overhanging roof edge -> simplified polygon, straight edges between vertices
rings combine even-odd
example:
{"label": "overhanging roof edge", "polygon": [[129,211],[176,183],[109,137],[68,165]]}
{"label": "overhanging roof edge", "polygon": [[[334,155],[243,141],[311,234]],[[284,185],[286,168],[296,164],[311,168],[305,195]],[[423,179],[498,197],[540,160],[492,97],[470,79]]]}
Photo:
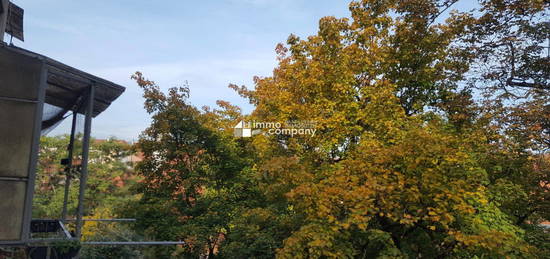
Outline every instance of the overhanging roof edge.
{"label": "overhanging roof edge", "polygon": [[[83,85],[89,85],[93,84],[96,86],[99,93],[103,92],[104,94],[97,95],[96,101],[104,104],[95,106],[93,116],[95,117],[108,108],[109,105],[115,100],[125,91],[125,87],[75,68],[43,55],[18,47],[0,42],[0,47],[26,56],[43,60],[45,64],[50,69],[52,77],[64,77],[63,85],[75,91],[76,92],[81,91]],[[50,75],[47,80],[51,80]]]}

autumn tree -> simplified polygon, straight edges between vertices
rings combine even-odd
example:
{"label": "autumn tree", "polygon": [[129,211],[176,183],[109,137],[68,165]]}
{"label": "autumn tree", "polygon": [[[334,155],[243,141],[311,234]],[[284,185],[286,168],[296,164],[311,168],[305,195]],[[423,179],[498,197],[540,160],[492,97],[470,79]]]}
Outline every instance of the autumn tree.
{"label": "autumn tree", "polygon": [[539,236],[539,242],[529,238],[534,246],[540,247],[541,254],[550,254],[548,246],[540,245],[540,240],[549,240],[537,234],[544,230],[537,227],[538,223],[549,219],[550,197],[548,154],[550,140],[549,131],[550,106],[549,83],[550,73],[549,44],[550,34],[548,18],[550,4],[546,1],[480,1],[480,12],[471,15],[473,19],[459,41],[470,49],[474,58],[466,87],[483,97],[480,104],[484,107],[478,110],[481,118],[475,127],[481,127],[489,142],[481,159],[484,169],[489,173],[491,199],[498,203],[500,208],[518,225],[527,231],[526,236]]}
{"label": "autumn tree", "polygon": [[[351,18],[324,17],[320,20],[318,33],[303,39],[291,34],[285,44],[276,45],[278,64],[270,77],[254,77],[254,89],[229,85],[256,107],[252,114],[243,116],[238,108],[222,101],[218,103],[221,108],[199,110],[188,103],[188,87],[171,88],[166,94],[153,82],[136,73],[133,77],[144,92],[145,108],[152,117],[152,125],[143,132],[136,147],[144,153],[145,159],[136,169],[145,178],[135,191],[143,197],[129,208],[141,222],[136,228],[143,234],[162,240],[185,240],[187,245],[177,248],[155,248],[151,252],[155,257],[190,256],[264,258],[532,258],[550,253],[543,245],[550,238],[535,225],[549,217],[549,160],[543,151],[548,148],[548,126],[547,57],[542,56],[548,31],[544,20],[548,3],[535,0],[479,1],[479,11],[453,10],[454,0],[361,0],[350,3]],[[245,139],[232,138],[230,129],[242,118],[264,122],[313,121],[317,130],[314,136],[298,135],[293,136],[261,134]]]}
{"label": "autumn tree", "polygon": [[243,206],[258,201],[254,197],[254,184],[250,183],[245,173],[250,155],[232,136],[232,132],[219,129],[234,127],[233,123],[240,115],[240,109],[225,102],[218,102],[220,108],[212,109],[205,107],[201,111],[188,103],[189,90],[187,86],[172,88],[165,95],[155,83],[143,77],[138,71],[133,77],[142,89],[145,100],[145,108],[152,116],[152,123],[140,136],[135,148],[143,153],[144,159],[135,168],[144,179],[134,191],[143,195],[137,203],[131,205],[129,211],[135,215],[139,222],[136,227],[144,236],[158,240],[182,240],[188,244],[176,249],[172,247],[154,248],[150,252],[153,257],[183,256],[187,257],[212,256],[219,247],[227,232],[229,221],[240,214]]}
{"label": "autumn tree", "polygon": [[[524,230],[517,226],[500,198],[504,195],[495,183],[496,173],[486,165],[488,161],[502,166],[506,162],[490,156],[503,150],[497,140],[509,139],[509,133],[491,129],[495,120],[486,118],[491,112],[480,114],[480,106],[472,100],[473,90],[460,88],[478,54],[460,43],[472,26],[483,26],[483,19],[469,13],[451,12],[444,23],[435,22],[455,1],[364,1],[350,3],[351,19],[327,17],[320,20],[318,33],[303,40],[291,34],[286,45],[278,45],[279,64],[271,77],[255,78],[255,89],[231,86],[257,106],[250,119],[261,121],[277,121],[300,120],[317,122],[318,132],[315,137],[257,136],[255,146],[258,154],[263,154],[256,167],[265,195],[272,200],[285,200],[287,204],[285,215],[301,220],[278,252],[278,256],[285,258],[316,257],[419,257],[528,256],[531,248],[524,240]],[[511,173],[516,177],[525,177],[526,184],[518,187],[528,196],[532,195],[526,185],[539,186],[536,179],[546,178],[545,168],[537,178],[529,175],[533,169],[527,159],[517,160]],[[536,83],[543,77],[539,72],[532,74]],[[487,13],[502,10],[486,8]],[[526,143],[524,138],[514,143]],[[533,203],[540,205],[540,198]]]}

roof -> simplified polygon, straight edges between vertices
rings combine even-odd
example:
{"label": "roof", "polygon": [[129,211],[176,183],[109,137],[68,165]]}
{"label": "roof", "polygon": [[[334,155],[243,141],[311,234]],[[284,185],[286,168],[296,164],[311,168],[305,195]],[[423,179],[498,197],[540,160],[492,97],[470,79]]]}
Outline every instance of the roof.
{"label": "roof", "polygon": [[[43,61],[47,70],[47,82],[48,86],[46,92],[45,103],[69,110],[76,110],[79,98],[84,94],[90,85],[95,85],[93,117],[95,117],[108,108],[111,103],[115,100],[125,91],[125,87],[82,71],[73,67],[67,65],[43,55],[21,48],[11,45],[0,43],[0,48],[4,49],[11,53],[39,59]],[[76,111],[82,113],[83,108]]]}

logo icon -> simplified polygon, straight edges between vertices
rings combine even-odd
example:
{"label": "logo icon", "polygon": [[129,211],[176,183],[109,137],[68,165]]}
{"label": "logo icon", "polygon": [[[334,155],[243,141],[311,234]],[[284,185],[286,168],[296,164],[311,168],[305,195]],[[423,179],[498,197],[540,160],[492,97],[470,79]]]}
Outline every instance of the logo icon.
{"label": "logo icon", "polygon": [[245,122],[241,120],[234,128],[234,136],[237,137],[251,137],[252,135],[252,130],[249,126],[248,128]]}

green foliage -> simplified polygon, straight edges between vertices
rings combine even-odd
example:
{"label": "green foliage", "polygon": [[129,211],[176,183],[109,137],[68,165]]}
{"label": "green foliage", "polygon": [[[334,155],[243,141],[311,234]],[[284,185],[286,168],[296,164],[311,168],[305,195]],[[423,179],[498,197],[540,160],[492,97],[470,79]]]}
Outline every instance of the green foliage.
{"label": "green foliage", "polygon": [[[89,165],[89,175],[85,200],[85,218],[113,218],[118,216],[119,208],[131,200],[136,198],[130,193],[129,189],[137,181],[133,175],[131,166],[122,160],[130,154],[130,145],[117,139],[99,140],[92,139],[91,143]],[[68,157],[67,147],[69,143],[69,135],[50,137],[44,135],[41,139],[33,211],[33,218],[60,219],[63,205],[65,182],[67,173],[65,169],[60,163],[61,159]],[[117,229],[112,226],[97,226],[98,223],[86,222],[83,228],[83,240],[109,241],[120,240],[121,236],[127,235],[131,236],[130,240],[139,240],[131,230],[123,228]],[[82,258],[127,258],[139,255],[139,251],[129,247],[104,247],[82,246]],[[78,187],[79,183],[78,174],[74,174],[72,179],[68,200],[68,218],[75,218],[78,195]],[[71,242],[56,244],[64,249],[74,246]],[[72,228],[73,224],[67,225]]]}
{"label": "green foliage", "polygon": [[224,110],[209,110],[199,111],[186,102],[188,89],[183,87],[170,89],[165,96],[153,82],[145,79],[138,72],[134,77],[144,90],[145,104],[147,111],[152,114],[153,121],[150,127],[143,132],[135,148],[144,154],[144,160],[135,167],[144,180],[134,189],[143,195],[137,203],[130,204],[128,210],[141,222],[136,227],[140,233],[158,240],[186,240],[190,245],[175,249],[159,248],[152,248],[152,252],[157,256],[173,256],[194,257],[204,254],[213,255],[224,239],[230,221],[242,207],[259,202],[254,200],[255,192],[252,181],[239,173],[246,171],[250,154],[242,147],[243,143],[232,138],[229,132],[221,132],[217,130],[228,120],[235,120],[231,116],[231,107],[220,104]]}
{"label": "green foliage", "polygon": [[[188,86],[170,88],[167,92],[137,71],[132,77],[143,91],[145,109],[153,120],[133,147],[115,139],[91,142],[88,188],[85,201],[86,217],[99,218],[121,215],[138,219],[133,225],[104,225],[88,222],[83,230],[84,240],[183,240],[186,245],[149,247],[139,250],[128,247],[83,247],[83,258],[468,258],[550,258],[550,233],[537,225],[550,219],[550,157],[545,153],[550,146],[549,59],[544,53],[550,29],[547,19],[549,2],[540,0],[481,0],[477,11],[451,10],[457,0],[360,0],[350,2],[350,18],[323,17],[319,22],[319,32],[303,39],[291,34],[286,43],[276,46],[278,64],[271,77],[254,77],[254,89],[229,85],[256,106],[252,114],[242,115],[240,108],[219,100],[218,107],[198,109],[188,102]],[[33,214],[34,218],[58,218],[62,207],[66,174],[58,162],[67,155],[68,136],[42,137]],[[232,127],[242,119],[268,122],[315,121],[317,131],[315,136],[260,135],[241,139],[232,137]],[[69,193],[69,214],[73,216],[76,209],[78,178],[73,180]],[[144,159],[133,168],[122,160],[132,153],[142,154]]]}
{"label": "green foliage", "polygon": [[[130,145],[115,139],[104,141],[91,140],[89,171],[85,204],[88,214],[98,207],[118,206],[116,204],[131,197],[128,191],[129,186],[133,184],[134,179],[131,179],[131,168],[121,159],[129,154]],[[38,218],[59,218],[62,210],[63,202],[65,179],[66,174],[65,169],[60,163],[62,159],[67,157],[67,147],[69,143],[69,135],[50,137],[45,136],[41,138],[34,204],[33,217]],[[69,195],[68,210],[72,216],[76,210],[79,181],[77,175],[72,180]],[[121,179],[122,185],[117,186],[116,179]]]}
{"label": "green foliage", "polygon": [[[549,157],[543,153],[548,147],[548,97],[544,66],[548,60],[540,56],[545,25],[537,20],[545,15],[547,4],[542,1],[481,1],[480,12],[450,12],[447,20],[439,22],[442,14],[456,2],[431,0],[389,1],[362,0],[350,3],[351,18],[324,17],[320,20],[318,33],[303,40],[293,35],[276,49],[279,63],[272,76],[254,79],[254,91],[242,86],[229,85],[256,106],[253,113],[244,117],[238,108],[220,100],[218,109],[197,109],[188,103],[189,89],[185,87],[170,88],[166,94],[152,81],[145,79],[139,71],[132,77],[143,90],[146,110],[152,117],[152,123],[142,134],[135,148],[144,154],[144,160],[135,168],[144,179],[132,190],[142,196],[138,201],[130,202],[125,210],[141,221],[134,228],[141,234],[159,240],[185,240],[188,244],[178,247],[155,247],[146,252],[149,257],[296,258],[541,258],[549,256],[544,244],[549,234],[533,226],[549,218]],[[231,136],[231,127],[242,119],[268,122],[315,121],[317,132],[315,136],[258,135],[248,139],[236,139]],[[528,98],[517,102],[495,90],[508,91],[508,87],[527,87]],[[505,45],[521,54],[489,50],[492,29],[497,31],[498,49]],[[491,103],[475,100],[482,91]],[[490,70],[481,72],[477,68],[487,62]],[[507,86],[493,85],[495,81],[506,82]]]}

